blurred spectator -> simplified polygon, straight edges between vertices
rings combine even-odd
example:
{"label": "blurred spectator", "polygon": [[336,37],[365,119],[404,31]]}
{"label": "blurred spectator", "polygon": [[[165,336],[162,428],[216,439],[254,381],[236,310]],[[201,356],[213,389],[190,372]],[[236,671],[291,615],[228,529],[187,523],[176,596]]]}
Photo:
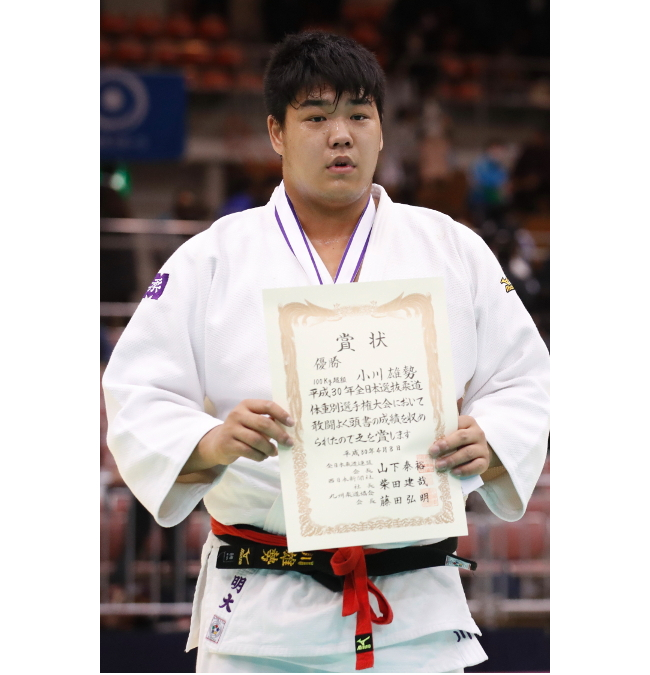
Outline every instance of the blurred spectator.
{"label": "blurred spectator", "polygon": [[387,121],[387,128],[384,138],[385,144],[380,156],[380,162],[378,169],[377,180],[385,188],[393,200],[411,203],[414,196],[414,191],[418,181],[418,133],[419,111],[413,106],[403,106],[396,111],[394,122]]}
{"label": "blurred spectator", "polygon": [[192,190],[186,189],[182,189],[177,195],[172,208],[172,218],[179,220],[207,220],[209,216],[209,210],[199,197]]}
{"label": "blurred spectator", "polygon": [[509,183],[508,171],[506,167],[507,149],[501,141],[495,139],[488,142],[484,152],[475,163],[471,172],[471,184],[470,203],[476,222],[481,222],[487,218],[500,217],[503,213],[507,202]]}
{"label": "blurred spectator", "polygon": [[537,129],[530,142],[523,147],[520,155],[516,161],[512,172],[513,206],[517,210],[529,213],[540,209],[542,201],[549,196],[550,178],[550,157],[549,142],[547,132]]}
{"label": "blurred spectator", "polygon": [[102,324],[100,324],[100,364],[107,364],[111,354],[113,346],[110,341],[108,335],[106,327]]}
{"label": "blurred spectator", "polygon": [[252,163],[243,167],[239,165],[232,165],[228,167],[227,179],[228,187],[227,191],[228,197],[215,214],[217,218],[248,209],[265,205],[269,200],[275,188],[281,181],[281,175],[277,175],[277,170],[271,169],[264,164],[256,164]]}
{"label": "blurred spectator", "polygon": [[425,133],[420,143],[419,162],[419,172],[421,183],[425,185],[431,182],[442,179],[443,180],[449,176],[451,169],[449,159],[451,145],[446,135],[441,133]]}
{"label": "blurred spectator", "polygon": [[253,195],[251,194],[250,187],[247,186],[238,191],[226,199],[222,206],[218,210],[216,217],[219,218],[235,213],[243,211],[254,207]]}
{"label": "blurred spectator", "polygon": [[497,224],[493,219],[484,222],[480,232],[497,258],[507,278],[511,282],[526,308],[530,311],[535,307],[537,298],[540,291],[540,283],[536,278],[531,264],[524,258],[516,230],[511,226],[504,225],[504,220]]}

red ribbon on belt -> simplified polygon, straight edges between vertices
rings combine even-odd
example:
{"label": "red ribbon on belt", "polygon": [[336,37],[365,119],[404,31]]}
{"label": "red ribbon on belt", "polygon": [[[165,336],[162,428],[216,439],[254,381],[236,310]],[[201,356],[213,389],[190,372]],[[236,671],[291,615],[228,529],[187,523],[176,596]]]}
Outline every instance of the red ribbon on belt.
{"label": "red ribbon on belt", "polygon": [[[380,552],[378,549],[365,549],[359,546],[334,549],[323,549],[329,552],[334,551],[331,561],[332,571],[339,576],[344,576],[342,617],[357,613],[355,641],[356,671],[374,666],[374,652],[372,642],[372,624],[387,625],[393,621],[393,612],[386,598],[376,586],[368,579],[365,556]],[[227,534],[244,538],[256,543],[287,547],[286,537],[230,526],[226,526],[211,518],[211,528],[214,535]],[[369,593],[373,594],[377,601],[381,615],[377,616],[369,601]]]}

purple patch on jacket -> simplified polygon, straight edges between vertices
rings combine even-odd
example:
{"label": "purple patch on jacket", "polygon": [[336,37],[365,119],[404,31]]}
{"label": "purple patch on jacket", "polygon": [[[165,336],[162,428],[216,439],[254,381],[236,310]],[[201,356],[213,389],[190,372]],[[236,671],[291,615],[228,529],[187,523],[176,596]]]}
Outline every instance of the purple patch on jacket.
{"label": "purple patch on jacket", "polygon": [[166,274],[157,274],[145,293],[143,298],[158,299],[160,298],[166,286],[167,282],[169,278],[169,274],[165,273]]}

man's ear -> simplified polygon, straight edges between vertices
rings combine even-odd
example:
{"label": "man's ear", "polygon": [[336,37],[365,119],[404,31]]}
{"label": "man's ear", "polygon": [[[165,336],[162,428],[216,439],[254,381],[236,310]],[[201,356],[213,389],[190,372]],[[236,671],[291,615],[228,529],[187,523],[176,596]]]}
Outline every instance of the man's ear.
{"label": "man's ear", "polygon": [[267,118],[267,126],[272,146],[275,152],[281,156],[284,154],[284,138],[282,126],[280,124],[271,114]]}

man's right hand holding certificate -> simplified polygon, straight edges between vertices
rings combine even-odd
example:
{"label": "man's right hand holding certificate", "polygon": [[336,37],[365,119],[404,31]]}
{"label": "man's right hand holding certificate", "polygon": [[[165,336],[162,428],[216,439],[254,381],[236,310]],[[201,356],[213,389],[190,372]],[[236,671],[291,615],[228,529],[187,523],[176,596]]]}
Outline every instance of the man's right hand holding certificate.
{"label": "man's right hand holding certificate", "polygon": [[458,419],[458,429],[435,442],[429,450],[430,455],[436,460],[435,467],[437,471],[448,470],[454,475],[464,478],[485,473],[489,469],[500,467],[502,463],[487,441],[484,432],[473,417],[461,414]]}

